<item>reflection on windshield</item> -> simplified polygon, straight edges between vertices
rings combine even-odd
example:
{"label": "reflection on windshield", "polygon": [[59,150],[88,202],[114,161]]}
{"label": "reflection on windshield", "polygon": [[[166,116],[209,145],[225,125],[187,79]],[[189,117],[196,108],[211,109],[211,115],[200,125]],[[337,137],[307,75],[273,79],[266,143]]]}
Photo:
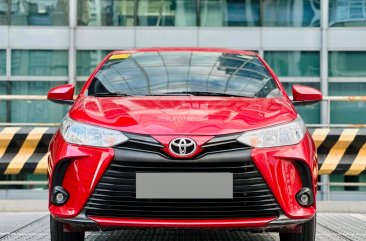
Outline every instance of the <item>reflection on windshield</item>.
{"label": "reflection on windshield", "polygon": [[246,55],[210,52],[144,52],[146,53],[125,54],[121,54],[111,57],[101,68],[96,75],[88,90],[89,95],[108,92],[115,93],[122,93],[130,95],[157,95],[166,93],[191,92],[209,92],[228,95],[252,97],[265,98],[279,97],[281,95],[275,82],[269,73],[256,56],[252,55]]}

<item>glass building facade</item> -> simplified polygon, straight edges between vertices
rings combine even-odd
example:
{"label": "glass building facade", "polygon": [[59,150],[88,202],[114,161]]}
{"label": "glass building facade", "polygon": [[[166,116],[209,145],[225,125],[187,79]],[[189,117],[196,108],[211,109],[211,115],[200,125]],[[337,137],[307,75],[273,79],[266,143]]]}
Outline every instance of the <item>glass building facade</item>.
{"label": "glass building facade", "polygon": [[[0,95],[45,95],[50,88],[65,83],[75,83],[78,92],[81,88],[88,76],[108,52],[115,49],[127,49],[141,47],[171,46],[206,47],[220,47],[253,50],[262,55],[280,78],[289,94],[293,84],[302,84],[321,89],[325,96],[365,95],[366,79],[366,69],[364,65],[366,58],[366,0],[305,0],[301,1],[293,0],[0,0]],[[0,123],[58,123],[68,108],[45,101],[17,100],[0,100]],[[364,102],[351,102],[331,101],[329,105],[324,103],[297,107],[300,113],[308,124],[364,124],[366,119],[366,107]]]}

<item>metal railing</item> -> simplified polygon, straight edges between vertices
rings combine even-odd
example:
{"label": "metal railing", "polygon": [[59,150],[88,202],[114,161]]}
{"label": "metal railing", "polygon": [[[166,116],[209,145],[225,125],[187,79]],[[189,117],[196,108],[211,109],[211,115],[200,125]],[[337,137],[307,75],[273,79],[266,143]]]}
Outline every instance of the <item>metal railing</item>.
{"label": "metal railing", "polygon": [[326,101],[327,118],[326,120],[326,124],[306,125],[309,127],[328,127],[338,128],[336,127],[343,128],[365,128],[366,124],[330,124],[330,119],[331,103],[332,101],[343,102],[366,102],[366,96],[325,96],[327,97],[323,97],[323,101]]}
{"label": "metal railing", "polygon": [[[45,95],[0,95],[0,101],[12,101],[16,100],[21,101],[45,101],[47,100],[47,96]],[[42,126],[47,127],[58,126],[61,124],[59,123],[16,123],[4,122],[0,122],[0,127],[3,126],[27,126],[25,127],[32,126],[30,127],[37,126]]]}
{"label": "metal railing", "polygon": [[0,100],[23,100],[21,101],[30,100],[47,100],[47,96],[41,95],[0,95]]}
{"label": "metal railing", "polygon": [[32,185],[48,185],[48,181],[19,181],[14,180],[10,181],[0,181],[0,187],[3,186],[13,185],[15,186]]}

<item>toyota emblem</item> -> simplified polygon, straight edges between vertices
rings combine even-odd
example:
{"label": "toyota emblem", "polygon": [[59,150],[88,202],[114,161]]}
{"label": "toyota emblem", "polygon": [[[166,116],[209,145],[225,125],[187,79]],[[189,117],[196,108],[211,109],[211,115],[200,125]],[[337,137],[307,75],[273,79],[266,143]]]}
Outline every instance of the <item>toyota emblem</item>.
{"label": "toyota emblem", "polygon": [[188,156],[195,152],[196,150],[196,142],[193,140],[189,138],[176,138],[171,141],[169,145],[169,150],[174,154],[178,156]]}

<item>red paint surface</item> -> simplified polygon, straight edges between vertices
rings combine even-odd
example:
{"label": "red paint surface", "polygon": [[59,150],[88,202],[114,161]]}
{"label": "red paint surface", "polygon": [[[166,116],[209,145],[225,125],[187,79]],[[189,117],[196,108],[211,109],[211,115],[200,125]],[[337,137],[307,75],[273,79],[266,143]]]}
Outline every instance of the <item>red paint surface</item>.
{"label": "red paint surface", "polygon": [[322,95],[320,91],[313,88],[307,86],[297,85],[293,85],[292,88],[293,95],[294,101],[321,101],[322,99]]}
{"label": "red paint surface", "polygon": [[72,119],[87,123],[128,132],[155,135],[179,135],[183,134],[196,135],[218,135],[245,131],[288,122],[295,119],[297,115],[288,99],[282,98],[277,98],[263,99],[253,98],[189,96],[138,96],[134,97],[109,97],[105,98],[89,97],[80,97],[68,114]]}
{"label": "red paint surface", "polygon": [[53,88],[48,92],[47,99],[54,100],[73,100],[74,90],[74,84],[67,84],[65,85],[57,86]]}

